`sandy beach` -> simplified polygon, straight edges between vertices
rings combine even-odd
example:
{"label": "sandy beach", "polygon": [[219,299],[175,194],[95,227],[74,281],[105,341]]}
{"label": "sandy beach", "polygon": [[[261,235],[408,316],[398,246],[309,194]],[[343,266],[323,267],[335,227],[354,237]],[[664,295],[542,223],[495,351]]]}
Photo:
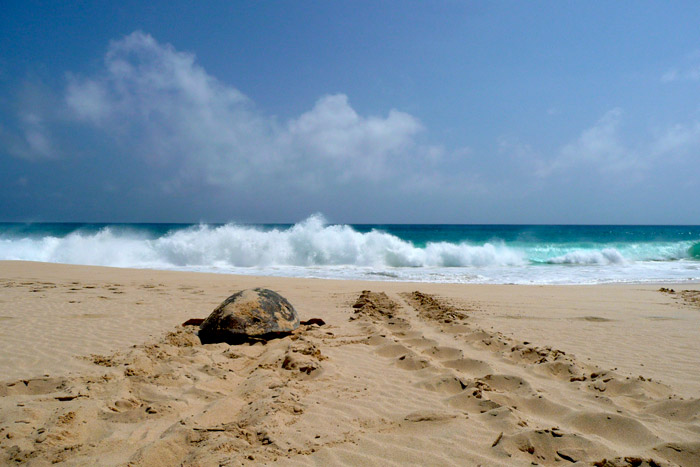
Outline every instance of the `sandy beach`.
{"label": "sandy beach", "polygon": [[[1,261],[0,274],[0,464],[145,465],[407,465],[700,465],[700,284],[564,286],[475,285],[278,278]],[[324,325],[302,325],[294,334],[262,345],[200,344],[194,326],[181,326],[188,318],[204,318],[231,293],[250,287],[267,287],[285,296],[303,319],[322,318]]]}

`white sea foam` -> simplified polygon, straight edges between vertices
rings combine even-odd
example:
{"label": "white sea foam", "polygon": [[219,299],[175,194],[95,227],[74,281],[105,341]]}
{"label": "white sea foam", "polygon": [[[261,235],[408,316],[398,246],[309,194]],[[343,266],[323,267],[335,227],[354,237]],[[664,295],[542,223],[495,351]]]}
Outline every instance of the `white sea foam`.
{"label": "white sea foam", "polygon": [[626,261],[622,254],[615,248],[605,248],[601,250],[575,250],[564,255],[549,259],[547,263],[554,264],[571,264],[592,265],[597,264],[601,265],[610,264],[624,264]]}
{"label": "white sea foam", "polygon": [[0,259],[36,261],[126,267],[188,270],[288,276],[428,281],[433,282],[574,283],[682,280],[699,279],[698,262],[689,259],[689,244],[669,243],[576,247],[563,244],[551,245],[518,243],[507,245],[501,241],[484,242],[480,244],[440,242],[432,242],[419,246],[388,233],[377,230],[359,232],[346,225],[327,225],[321,216],[313,216],[289,228],[269,228],[232,224],[218,226],[202,225],[173,230],[156,238],[146,231],[115,227],[105,227],[97,231],[78,230],[63,236],[20,236],[9,234],[0,237]]}
{"label": "white sea foam", "polygon": [[203,267],[329,266],[350,265],[364,267],[453,267],[524,264],[525,260],[522,253],[502,245],[486,244],[477,246],[442,242],[429,244],[422,249],[393,235],[378,231],[360,233],[345,225],[326,225],[320,216],[314,216],[288,229],[264,230],[260,228],[231,224],[215,227],[203,225],[175,231],[156,239],[149,239],[131,232],[117,232],[107,226],[96,233],[75,232],[61,238],[50,236],[39,238],[5,239],[0,242],[0,258],[37,261],[116,266]]}

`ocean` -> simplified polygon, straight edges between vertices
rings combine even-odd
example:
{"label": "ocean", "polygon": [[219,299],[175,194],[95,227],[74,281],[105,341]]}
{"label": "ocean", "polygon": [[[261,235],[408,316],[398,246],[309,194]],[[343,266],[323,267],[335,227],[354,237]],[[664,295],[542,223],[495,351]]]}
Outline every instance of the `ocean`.
{"label": "ocean", "polygon": [[277,276],[459,283],[574,284],[700,281],[700,226],[512,225],[347,225],[327,224],[321,216],[313,216],[296,224],[91,224],[69,223],[0,223],[0,260],[19,260],[74,264]]}

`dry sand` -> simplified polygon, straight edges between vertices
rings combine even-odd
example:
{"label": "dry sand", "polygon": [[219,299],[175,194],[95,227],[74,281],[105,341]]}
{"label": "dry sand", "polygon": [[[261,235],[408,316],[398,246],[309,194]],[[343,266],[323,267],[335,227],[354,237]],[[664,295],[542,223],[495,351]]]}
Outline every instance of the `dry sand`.
{"label": "dry sand", "polygon": [[[231,465],[271,463],[302,465],[532,465],[700,465],[700,297],[698,284],[668,285],[675,293],[662,292],[653,285],[543,287],[427,284],[272,278],[90,267],[0,261],[0,463],[91,465]],[[248,287],[268,287],[284,295],[298,309],[301,319],[322,318],[327,324],[303,326],[291,336],[257,345],[199,344],[195,327],[179,325],[189,318],[203,318],[230,293]]]}

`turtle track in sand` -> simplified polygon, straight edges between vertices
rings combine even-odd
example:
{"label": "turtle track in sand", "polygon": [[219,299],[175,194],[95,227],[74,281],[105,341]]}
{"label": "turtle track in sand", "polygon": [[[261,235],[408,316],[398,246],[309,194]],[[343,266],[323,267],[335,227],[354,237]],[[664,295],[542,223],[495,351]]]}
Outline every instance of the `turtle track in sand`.
{"label": "turtle track in sand", "polygon": [[[575,357],[550,347],[537,347],[525,342],[516,342],[495,331],[487,331],[469,323],[469,312],[440,298],[419,292],[403,293],[393,299],[382,293],[363,291],[356,304],[357,314],[372,322],[373,332],[369,340],[379,356],[392,359],[396,366],[413,373],[422,372],[422,379],[414,384],[418,387],[440,393],[448,414],[467,414],[467,420],[478,419],[478,423],[493,430],[495,442],[492,448],[511,461],[518,459],[549,465],[581,461],[611,466],[632,465],[700,465],[700,442],[695,441],[700,430],[700,400],[683,400],[673,395],[669,387],[642,377],[631,378],[578,361]],[[683,418],[671,431],[654,422],[655,417],[668,421],[676,417]],[[626,446],[638,446],[641,440],[643,452],[630,452]],[[572,393],[580,403],[570,404]]]}
{"label": "turtle track in sand", "polygon": [[89,357],[95,365],[96,372],[93,376],[30,379],[4,383],[0,387],[0,396],[16,399],[16,408],[0,415],[0,463],[7,464],[46,461],[50,463],[89,464],[99,461],[103,465],[206,465],[216,461],[220,465],[239,465],[252,460],[271,461],[281,455],[312,450],[316,442],[299,435],[293,442],[278,439],[271,433],[279,425],[289,425],[304,412],[303,396],[309,392],[309,382],[321,374],[324,357],[319,347],[322,340],[316,326],[310,325],[285,338],[253,345],[201,344],[192,326],[178,328],[161,339],[134,347],[127,351]]}

